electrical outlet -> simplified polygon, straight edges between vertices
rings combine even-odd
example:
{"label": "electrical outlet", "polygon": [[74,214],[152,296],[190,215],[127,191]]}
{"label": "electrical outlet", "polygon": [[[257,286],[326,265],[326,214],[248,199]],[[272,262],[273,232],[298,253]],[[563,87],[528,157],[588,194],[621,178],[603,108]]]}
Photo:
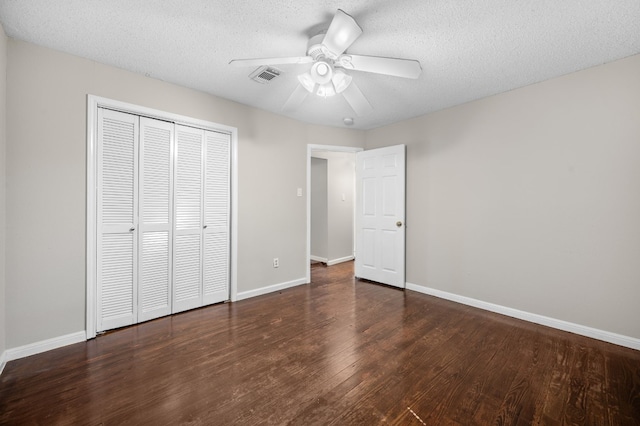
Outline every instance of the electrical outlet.
{"label": "electrical outlet", "polygon": [[278,258],[274,258],[273,261],[273,266],[274,268],[278,268],[279,266],[279,260]]}

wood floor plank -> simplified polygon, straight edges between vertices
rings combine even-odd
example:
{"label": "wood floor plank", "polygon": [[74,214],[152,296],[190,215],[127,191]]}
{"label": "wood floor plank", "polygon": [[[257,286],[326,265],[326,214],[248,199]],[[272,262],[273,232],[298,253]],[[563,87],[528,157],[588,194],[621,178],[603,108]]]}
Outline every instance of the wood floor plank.
{"label": "wood floor plank", "polygon": [[483,425],[490,424],[523,425],[533,424],[640,425],[640,352],[552,329],[429,296],[354,279],[352,262],[312,268],[312,283],[242,301],[206,307],[100,335],[95,339],[7,363],[0,379],[0,424],[95,425],[146,424],[160,425],[243,425],[247,424],[286,425]]}

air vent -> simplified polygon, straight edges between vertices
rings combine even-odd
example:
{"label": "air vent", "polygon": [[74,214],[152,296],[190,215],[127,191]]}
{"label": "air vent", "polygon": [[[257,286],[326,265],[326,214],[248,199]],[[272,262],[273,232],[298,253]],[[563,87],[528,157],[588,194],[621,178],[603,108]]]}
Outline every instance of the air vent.
{"label": "air vent", "polygon": [[268,83],[277,77],[280,76],[281,72],[280,70],[270,67],[266,66],[262,66],[257,69],[249,75],[249,78],[259,83],[264,84]]}

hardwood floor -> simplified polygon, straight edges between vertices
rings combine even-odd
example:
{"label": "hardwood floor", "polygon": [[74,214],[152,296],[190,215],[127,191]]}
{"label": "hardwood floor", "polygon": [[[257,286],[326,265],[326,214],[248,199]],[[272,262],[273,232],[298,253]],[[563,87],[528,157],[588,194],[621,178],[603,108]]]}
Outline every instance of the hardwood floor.
{"label": "hardwood floor", "polygon": [[108,333],[95,339],[8,363],[0,378],[0,424],[92,425],[147,424],[231,425],[282,424],[307,425],[391,424],[398,425],[524,425],[533,424],[640,425],[640,352],[521,321],[416,293],[353,280],[352,262],[312,270],[312,284],[230,304],[211,306]]}

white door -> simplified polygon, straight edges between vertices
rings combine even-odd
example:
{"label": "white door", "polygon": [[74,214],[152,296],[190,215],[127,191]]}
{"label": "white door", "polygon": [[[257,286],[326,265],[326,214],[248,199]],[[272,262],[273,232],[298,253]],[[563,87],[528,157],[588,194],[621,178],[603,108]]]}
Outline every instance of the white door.
{"label": "white door", "polygon": [[229,135],[185,126],[176,125],[175,237],[174,252],[174,288],[173,313],[229,299],[230,207],[230,156],[231,140]]}
{"label": "white door", "polygon": [[405,145],[398,145],[389,147],[356,152],[356,239],[355,272],[356,277],[394,286],[404,288],[405,282]]}
{"label": "white door", "polygon": [[221,302],[229,299],[230,222],[230,165],[231,143],[230,135],[205,130],[204,161],[204,178],[203,271],[203,305]]}
{"label": "white door", "polygon": [[139,222],[138,226],[139,250],[138,261],[139,265],[138,288],[138,323],[171,314],[171,278],[172,264],[171,257],[172,235],[172,171],[173,123],[142,117],[140,121]]}
{"label": "white door", "polygon": [[175,129],[176,150],[175,181],[175,212],[173,306],[172,312],[175,313],[202,306],[203,301],[202,292],[202,236],[203,162],[202,154],[204,138],[204,130],[189,127],[176,124]]}
{"label": "white door", "polygon": [[137,323],[138,294],[137,275],[137,254],[138,238],[136,230],[138,211],[138,154],[139,116],[103,109],[98,109],[97,202],[97,257],[96,261],[97,273],[97,331],[101,331]]}

